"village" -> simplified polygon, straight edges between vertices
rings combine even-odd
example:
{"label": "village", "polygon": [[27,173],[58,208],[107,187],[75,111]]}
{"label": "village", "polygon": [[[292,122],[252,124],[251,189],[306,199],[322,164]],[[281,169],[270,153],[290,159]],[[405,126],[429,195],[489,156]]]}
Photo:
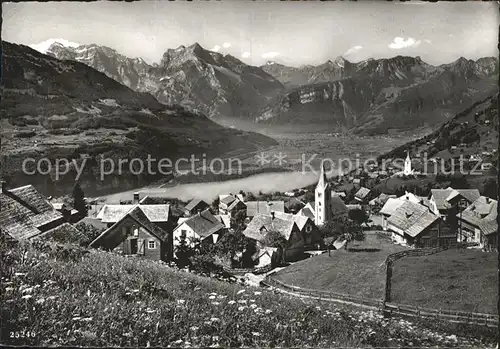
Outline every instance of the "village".
{"label": "village", "polygon": [[[243,271],[259,274],[320,254],[346,248],[353,242],[365,240],[365,235],[376,233],[387,237],[395,244],[412,248],[455,247],[459,245],[484,251],[496,251],[496,241],[498,234],[496,199],[480,195],[479,189],[453,188],[431,189],[425,197],[406,191],[398,195],[385,193],[363,186],[366,177],[379,176],[377,171],[362,175],[347,174],[337,180],[328,181],[323,167],[316,186],[282,193],[258,194],[240,192],[221,194],[211,203],[195,198],[184,204],[180,200],[152,197],[137,191],[130,200],[117,203],[101,203],[97,200],[86,202],[82,190],[75,186],[73,204],[43,197],[32,185],[9,189],[2,185],[2,210],[0,223],[11,239],[17,240],[46,239],[66,242],[75,241],[86,247],[101,249],[126,256],[151,259],[189,268],[194,257],[202,255],[210,256],[210,266],[228,271]],[[408,153],[403,170],[385,176],[415,176]],[[352,189],[348,192],[337,189],[346,182],[352,184]],[[204,272],[210,274],[210,267],[205,266]]]}

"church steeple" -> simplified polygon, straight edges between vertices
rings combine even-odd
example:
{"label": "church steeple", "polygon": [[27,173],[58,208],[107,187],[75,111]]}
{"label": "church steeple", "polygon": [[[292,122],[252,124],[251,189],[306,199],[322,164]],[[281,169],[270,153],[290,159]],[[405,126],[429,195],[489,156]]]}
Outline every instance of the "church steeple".
{"label": "church steeple", "polygon": [[331,194],[330,187],[327,181],[324,165],[322,163],[319,179],[315,191],[315,202],[314,206],[315,212],[315,225],[320,226],[327,222],[331,219]]}
{"label": "church steeple", "polygon": [[403,170],[404,175],[410,175],[413,173],[411,161],[409,154],[409,152],[407,149],[407,156],[405,160],[404,167],[404,172]]}
{"label": "church steeple", "polygon": [[319,178],[316,188],[317,189],[319,189],[324,190],[326,187],[328,185],[324,167],[324,164],[322,164]]}

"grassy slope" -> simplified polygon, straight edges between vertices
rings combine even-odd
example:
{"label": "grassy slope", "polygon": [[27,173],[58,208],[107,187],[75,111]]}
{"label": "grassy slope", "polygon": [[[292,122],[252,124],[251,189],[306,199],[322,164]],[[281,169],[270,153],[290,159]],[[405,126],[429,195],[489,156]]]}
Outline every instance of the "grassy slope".
{"label": "grassy slope", "polygon": [[331,256],[327,253],[298,262],[282,270],[275,275],[277,279],[286,283],[306,288],[326,290],[362,297],[374,299],[382,299],[384,294],[385,276],[385,268],[382,264],[389,254],[404,250],[401,246],[395,245],[387,238],[367,233],[365,242],[355,242],[347,247],[358,247],[380,248],[378,252],[348,252],[344,250],[332,251]]}
{"label": "grassy slope", "polygon": [[[454,347],[459,343],[493,347],[494,333],[477,328],[473,331],[458,325],[439,326],[422,322],[413,324],[402,320],[387,320],[376,314],[336,308],[330,303],[306,304],[296,298],[289,298],[256,288],[247,288],[174,270],[159,263],[129,259],[103,252],[92,252],[82,256],[74,251],[67,254],[68,249],[56,250],[54,245],[46,245],[42,252],[29,246],[23,262],[21,262],[22,248],[1,249],[2,265],[2,344],[109,346],[147,346],[205,347],[211,345],[229,346],[306,347],[422,346],[437,345]],[[11,333],[27,330],[33,337],[11,338]],[[163,291],[151,292],[152,286]],[[459,338],[451,333],[460,333]]]}
{"label": "grassy slope", "polygon": [[425,307],[480,312],[495,314],[496,310],[498,277],[496,264],[497,254],[470,250],[461,252],[454,250],[449,250],[444,252],[428,256],[404,258],[396,262],[393,272],[392,287],[392,300],[396,303],[417,305]]}

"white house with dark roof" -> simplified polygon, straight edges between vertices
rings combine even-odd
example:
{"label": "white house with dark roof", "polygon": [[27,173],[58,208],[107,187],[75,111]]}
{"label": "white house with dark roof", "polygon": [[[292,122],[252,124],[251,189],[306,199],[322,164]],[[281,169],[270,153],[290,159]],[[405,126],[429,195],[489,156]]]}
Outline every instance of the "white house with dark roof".
{"label": "white house with dark roof", "polygon": [[221,235],[225,232],[226,228],[225,224],[221,223],[221,220],[215,216],[207,209],[179,222],[179,224],[173,229],[173,241],[174,247],[178,245],[181,240],[186,240],[191,246],[195,246],[195,239],[203,243],[216,243]]}
{"label": "white house with dark roof", "polygon": [[479,190],[475,189],[454,189],[450,187],[444,189],[431,189],[431,192],[428,197],[429,201],[429,207],[433,213],[443,216],[444,217],[449,213],[451,209],[456,208],[459,201],[464,199],[468,205],[472,203],[480,197]]}

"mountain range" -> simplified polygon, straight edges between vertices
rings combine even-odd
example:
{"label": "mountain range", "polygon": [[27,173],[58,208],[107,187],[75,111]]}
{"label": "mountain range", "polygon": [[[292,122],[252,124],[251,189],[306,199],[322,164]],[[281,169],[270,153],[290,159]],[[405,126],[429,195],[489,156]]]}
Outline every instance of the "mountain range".
{"label": "mountain range", "polygon": [[[274,64],[267,64],[262,68],[273,74],[291,89],[273,100],[260,114],[258,122],[273,124],[293,123],[301,125],[321,124],[330,129],[345,127],[359,134],[377,134],[384,133],[391,129],[406,130],[424,126],[435,126],[477,101],[498,91],[498,58],[482,58],[476,61],[461,58],[450,64],[435,66],[427,64],[418,57],[398,56],[394,58],[362,61],[358,63],[351,63],[340,58],[316,67],[291,68]],[[302,84],[307,78],[308,84]]]}
{"label": "mountain range", "polygon": [[[277,144],[275,140],[259,134],[222,127],[202,114],[193,112],[177,105],[168,106],[161,103],[149,93],[135,91],[87,65],[73,60],[62,60],[43,54],[23,45],[2,42],[2,107],[0,113],[0,120],[2,127],[2,164],[3,176],[11,181],[10,185],[36,184],[41,190],[52,195],[56,192],[66,192],[75,180],[75,167],[61,178],[54,179],[55,171],[54,164],[57,159],[80,160],[86,156],[91,159],[81,180],[83,188],[88,187],[87,195],[95,195],[101,190],[110,191],[139,187],[164,178],[158,170],[154,170],[155,175],[144,170],[138,175],[127,164],[120,173],[116,167],[104,180],[100,180],[103,170],[99,165],[99,159],[110,158],[116,165],[119,159],[129,159],[137,158],[145,161],[148,156],[154,159],[168,158],[173,162],[182,157],[188,157],[192,154],[206,154],[207,158],[220,157],[229,152],[236,156],[235,150],[247,153]],[[48,171],[52,176],[29,175],[23,169],[23,161],[28,158],[39,160],[45,158],[50,159],[51,165],[45,164],[42,172]],[[135,68],[142,63],[137,59]],[[120,77],[123,70],[117,69]]]}
{"label": "mountain range", "polygon": [[289,67],[271,61],[260,67],[251,66],[230,55],[225,55],[207,50],[196,43],[190,46],[167,50],[158,64],[148,64],[140,58],[129,58],[107,47],[94,45],[66,46],[56,42],[48,48],[47,53],[57,58],[76,60],[88,65],[136,91],[150,93],[162,103],[169,105],[179,104],[192,111],[202,113],[215,120],[225,118],[275,125],[296,124],[300,127],[315,124],[329,130],[348,130],[361,134],[376,134],[385,133],[389,130],[408,130],[416,127],[435,126],[471,104],[497,91],[498,60],[492,57],[482,58],[476,61],[461,58],[452,63],[435,66],[426,63],[419,57],[407,57],[401,56],[385,59],[370,59],[356,63],[351,62],[340,56],[316,66]]}

